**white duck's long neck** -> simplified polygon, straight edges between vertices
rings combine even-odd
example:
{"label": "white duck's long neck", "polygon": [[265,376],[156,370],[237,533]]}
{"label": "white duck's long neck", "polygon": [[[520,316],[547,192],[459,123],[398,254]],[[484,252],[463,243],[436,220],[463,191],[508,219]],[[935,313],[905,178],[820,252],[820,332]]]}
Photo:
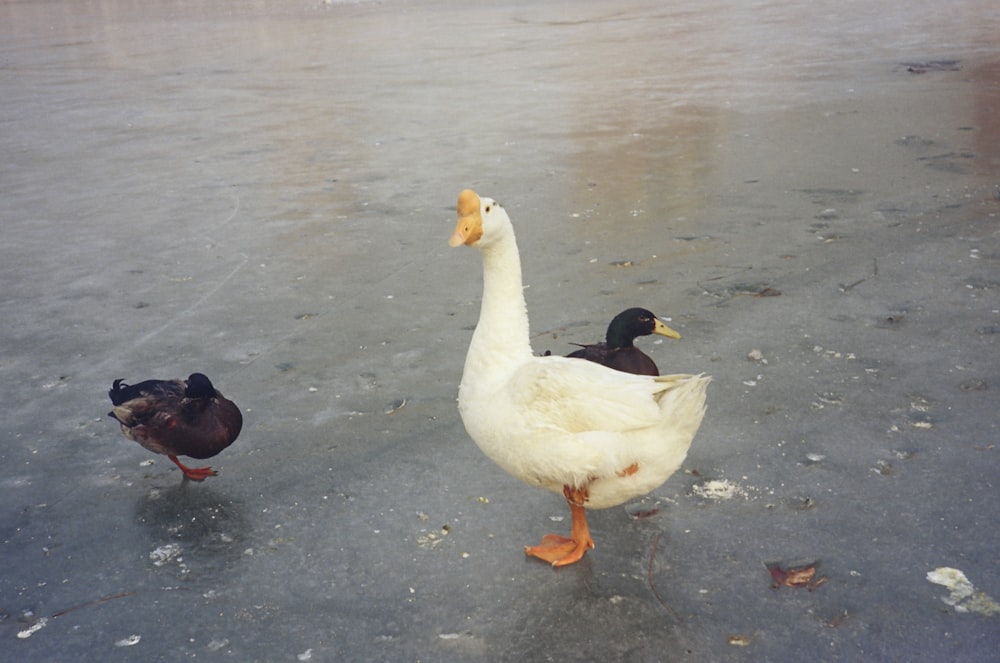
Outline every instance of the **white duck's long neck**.
{"label": "white duck's long neck", "polygon": [[512,228],[508,226],[504,235],[482,249],[484,283],[480,317],[470,345],[465,368],[466,373],[484,371],[497,376],[507,366],[512,370],[532,356],[529,334],[529,323],[524,295],[519,254]]}

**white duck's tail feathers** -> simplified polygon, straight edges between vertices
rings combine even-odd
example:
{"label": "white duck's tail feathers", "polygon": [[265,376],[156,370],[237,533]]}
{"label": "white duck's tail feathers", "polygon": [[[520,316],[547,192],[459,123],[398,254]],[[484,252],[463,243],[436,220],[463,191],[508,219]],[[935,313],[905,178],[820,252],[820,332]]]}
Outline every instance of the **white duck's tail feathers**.
{"label": "white duck's tail feathers", "polygon": [[675,392],[689,392],[704,400],[704,395],[708,385],[711,381],[711,377],[704,374],[672,374],[668,375],[655,376],[653,379],[659,386],[656,398],[661,401],[668,394]]}
{"label": "white duck's tail feathers", "polygon": [[655,397],[665,421],[686,421],[691,428],[691,435],[698,427],[705,412],[706,392],[712,377],[701,374],[696,375],[686,374],[673,374],[675,375],[656,376],[655,380],[663,385],[663,389]]}
{"label": "white duck's tail feathers", "polygon": [[706,386],[711,380],[711,376],[707,376],[703,373],[698,374],[675,374],[655,376],[653,379],[657,382],[664,383],[670,383],[683,382],[691,380],[701,380]]}

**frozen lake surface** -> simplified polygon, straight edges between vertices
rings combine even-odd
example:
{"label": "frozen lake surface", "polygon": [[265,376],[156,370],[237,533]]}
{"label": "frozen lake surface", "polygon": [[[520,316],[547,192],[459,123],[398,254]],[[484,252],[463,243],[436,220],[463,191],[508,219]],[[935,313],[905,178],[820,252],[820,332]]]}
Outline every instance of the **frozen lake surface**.
{"label": "frozen lake surface", "polygon": [[[466,661],[607,660],[650,661],[982,661],[1000,649],[997,391],[1000,385],[1000,6],[995,2],[600,2],[159,2],[53,0],[0,4],[0,319],[1,359],[0,660]],[[456,196],[466,186],[504,202],[518,231],[535,352],[564,353],[599,338],[617,311],[640,305],[668,318],[683,340],[639,343],[665,371],[713,374],[707,415],[682,470],[644,500],[590,515],[597,547],[577,565],[554,571],[521,551],[547,531],[569,529],[564,500],[508,477],[481,454],[463,430],[454,399],[480,301],[481,261],[475,251],[448,248]],[[244,410],[245,429],[235,444],[209,462],[221,474],[200,484],[183,483],[174,464],[124,439],[106,414],[112,380],[180,377],[203,371]],[[772,586],[772,566],[817,566],[818,587]]]}

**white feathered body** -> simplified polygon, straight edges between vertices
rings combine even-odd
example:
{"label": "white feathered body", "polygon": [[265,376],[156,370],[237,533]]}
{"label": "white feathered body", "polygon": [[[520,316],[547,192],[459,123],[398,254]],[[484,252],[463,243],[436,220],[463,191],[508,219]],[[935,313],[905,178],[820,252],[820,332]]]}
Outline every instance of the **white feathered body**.
{"label": "white feathered body", "polygon": [[484,259],[484,286],[481,315],[469,348],[459,391],[459,410],[467,432],[486,455],[506,471],[528,483],[562,494],[564,486],[588,489],[587,508],[612,507],[656,489],[681,466],[705,412],[705,394],[710,378],[698,375],[637,376],[618,371],[584,360],[554,356],[536,357],[531,350],[518,251],[512,227],[503,207],[482,198],[483,234],[477,245]]}

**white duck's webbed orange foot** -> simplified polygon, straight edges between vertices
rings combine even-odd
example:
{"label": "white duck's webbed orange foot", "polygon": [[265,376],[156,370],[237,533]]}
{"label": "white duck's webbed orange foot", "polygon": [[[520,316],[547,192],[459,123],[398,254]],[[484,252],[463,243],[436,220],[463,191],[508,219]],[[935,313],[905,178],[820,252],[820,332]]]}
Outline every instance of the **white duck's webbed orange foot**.
{"label": "white duck's webbed orange foot", "polygon": [[557,567],[571,564],[579,561],[588,550],[594,548],[594,543],[590,535],[585,510],[582,504],[586,499],[586,489],[571,489],[567,487],[564,491],[571,510],[572,518],[572,528],[570,538],[552,534],[545,535],[539,545],[526,547],[525,551],[528,555],[542,559]]}
{"label": "white duck's webbed orange foot", "polygon": [[185,477],[193,481],[203,481],[210,476],[217,476],[218,472],[209,467],[193,468],[187,466],[181,463],[176,456],[171,455],[167,456],[181,469]]}
{"label": "white duck's webbed orange foot", "polygon": [[557,567],[571,564],[579,561],[583,557],[587,550],[594,547],[592,540],[579,541],[553,534],[543,536],[542,542],[538,545],[525,547],[525,553],[529,555],[543,560]]}

